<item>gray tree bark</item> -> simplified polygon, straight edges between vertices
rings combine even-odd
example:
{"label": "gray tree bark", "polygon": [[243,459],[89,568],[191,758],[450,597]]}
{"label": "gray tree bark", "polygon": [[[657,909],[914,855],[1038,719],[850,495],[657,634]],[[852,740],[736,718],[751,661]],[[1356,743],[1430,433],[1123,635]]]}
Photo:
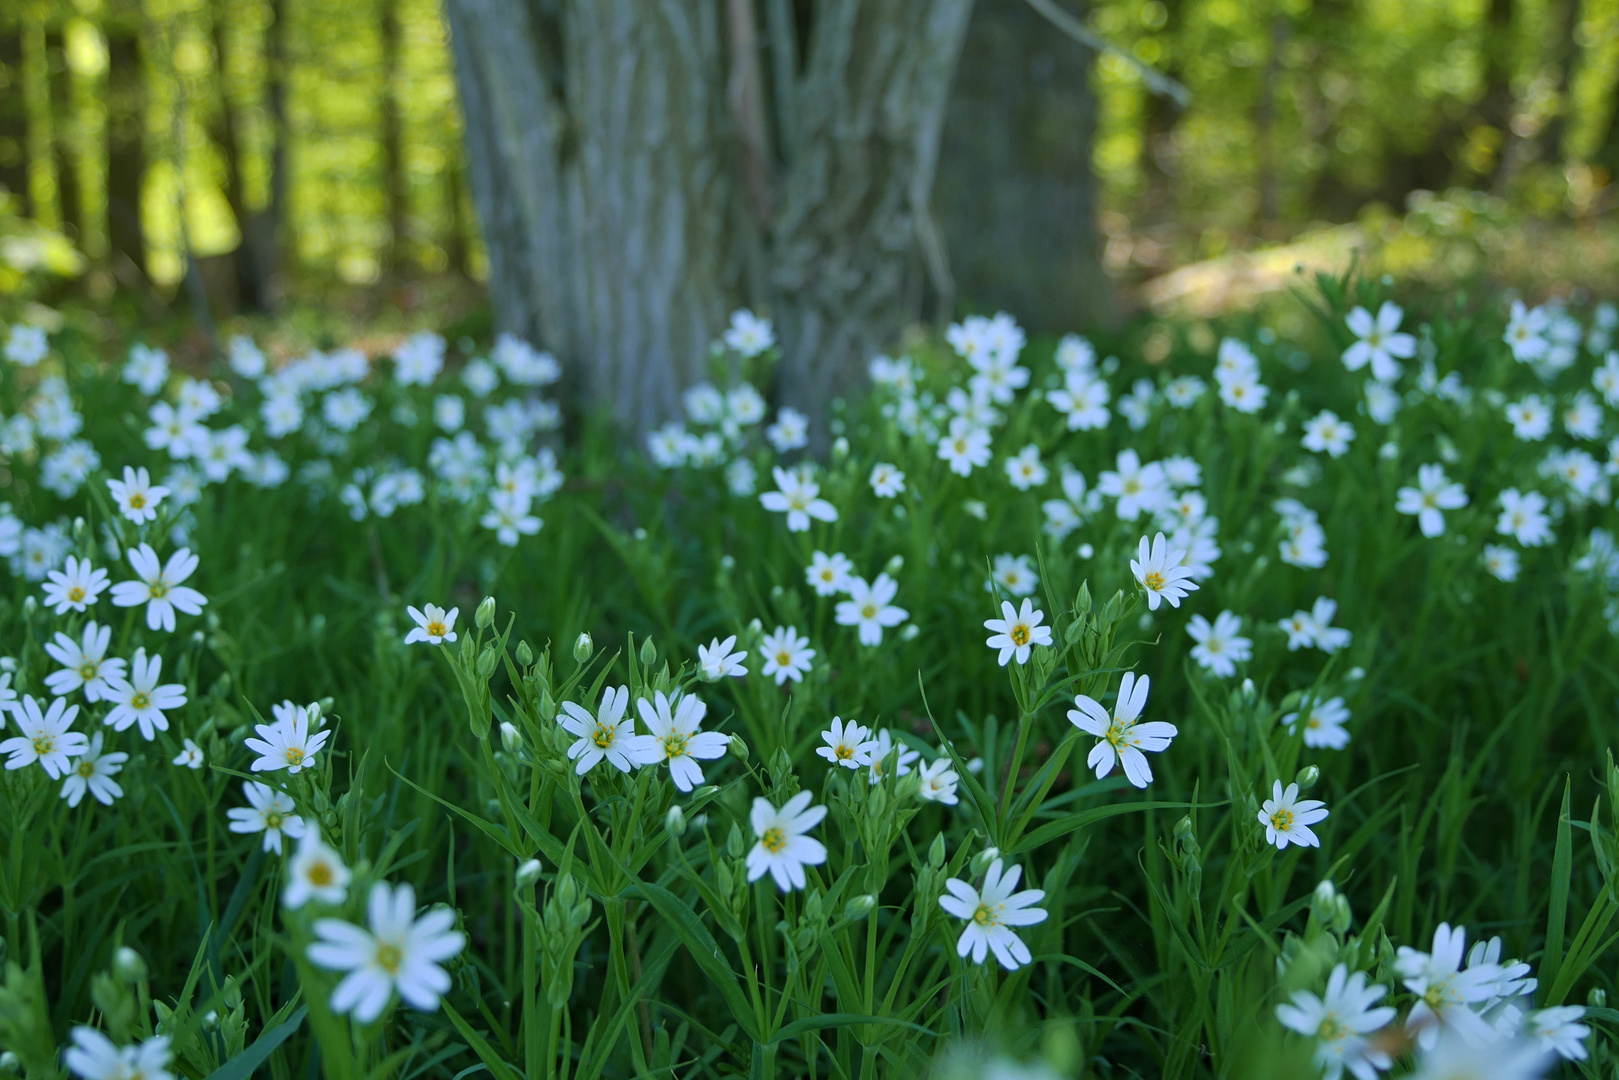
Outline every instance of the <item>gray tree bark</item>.
{"label": "gray tree bark", "polygon": [[677,411],[680,390],[704,376],[708,344],[742,302],[766,306],[775,318],[783,346],[781,397],[815,417],[907,319],[904,282],[916,272],[943,111],[972,0],[825,0],[795,10],[792,0],[764,0],[765,32],[756,39],[750,0],[448,0],[446,5],[465,120],[470,185],[489,249],[491,286],[498,325],[554,350],[575,373],[586,399],[641,430]]}
{"label": "gray tree bark", "polygon": [[961,69],[951,95],[934,202],[946,242],[957,297],[967,306],[984,311],[1007,309],[1033,330],[1058,333],[1113,320],[1114,312],[1110,286],[1102,268],[1101,243],[1095,221],[1097,185],[1090,163],[1097,108],[1089,83],[1093,52],[1060,32],[1023,0],[978,0],[969,31],[974,63]]}

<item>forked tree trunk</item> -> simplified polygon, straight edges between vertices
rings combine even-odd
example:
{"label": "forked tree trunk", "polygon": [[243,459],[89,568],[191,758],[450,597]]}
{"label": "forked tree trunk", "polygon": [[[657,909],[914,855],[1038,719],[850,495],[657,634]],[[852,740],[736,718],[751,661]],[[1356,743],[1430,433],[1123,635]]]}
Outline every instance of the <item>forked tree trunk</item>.
{"label": "forked tree trunk", "polygon": [[[825,0],[795,13],[789,0],[765,0],[778,16],[769,39],[792,47],[769,54],[771,79],[758,78],[759,53],[737,47],[753,8],[696,0],[450,0],[446,4],[465,119],[470,184],[489,250],[491,290],[499,324],[557,352],[575,373],[587,400],[639,430],[676,412],[680,390],[704,376],[707,346],[739,303],[765,303],[776,317],[786,357],[781,376],[783,399],[820,416],[820,407],[906,319],[903,282],[917,268],[917,227],[929,194],[944,103],[971,0]],[[762,84],[773,91],[769,110],[761,107]],[[804,25],[802,62],[793,32]]]}

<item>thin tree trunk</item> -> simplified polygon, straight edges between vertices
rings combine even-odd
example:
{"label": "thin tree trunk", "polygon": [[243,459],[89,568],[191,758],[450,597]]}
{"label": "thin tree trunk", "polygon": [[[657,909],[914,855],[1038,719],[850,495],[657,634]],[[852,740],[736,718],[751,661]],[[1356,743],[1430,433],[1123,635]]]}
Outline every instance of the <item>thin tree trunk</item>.
{"label": "thin tree trunk", "polygon": [[962,66],[950,98],[935,203],[950,253],[950,266],[964,305],[981,310],[1008,309],[1033,330],[1059,332],[1110,321],[1111,291],[1101,267],[1101,243],[1095,223],[1096,182],[1089,166],[1097,109],[1089,84],[1093,52],[1058,32],[1022,0],[978,0],[969,30],[974,63]]}
{"label": "thin tree trunk", "polygon": [[399,9],[401,0],[382,0],[380,16],[383,90],[381,96],[381,139],[389,236],[383,259],[384,269],[395,274],[405,265],[408,255],[407,191],[403,156],[403,127],[398,98],[401,30]]}
{"label": "thin tree trunk", "polygon": [[107,224],[112,272],[125,288],[145,291],[149,286],[146,245],[142,216],[143,188],[146,168],[145,135],[145,81],[143,76],[139,26],[126,17],[107,21],[108,72],[106,86]]}
{"label": "thin tree trunk", "polygon": [[47,28],[46,51],[49,91],[48,106],[52,119],[52,140],[59,220],[64,232],[82,249],[84,243],[82,178],[79,173],[76,149],[80,137],[79,120],[75,110],[71,70],[66,58],[63,28],[58,25]]}
{"label": "thin tree trunk", "polygon": [[1262,76],[1259,99],[1255,112],[1255,128],[1258,200],[1257,211],[1260,234],[1276,240],[1280,221],[1278,159],[1276,148],[1277,85],[1281,77],[1283,53],[1289,34],[1289,18],[1284,12],[1277,12],[1271,19],[1269,55]]}
{"label": "thin tree trunk", "polygon": [[[486,241],[498,325],[552,349],[578,374],[584,396],[639,430],[676,412],[681,390],[704,375],[709,343],[744,296],[750,248],[763,268],[758,279],[779,329],[785,356],[779,375],[783,398],[819,417],[828,398],[856,377],[870,353],[891,343],[908,317],[905,284],[918,273],[918,236],[924,227],[944,106],[971,0],[830,0],[815,6],[802,58],[773,56],[768,82],[735,35],[756,30],[737,7],[690,0],[560,0],[519,5],[492,0],[450,0],[446,5],[464,113],[471,187]],[[767,37],[779,48],[797,14],[779,0],[767,16]],[[774,142],[757,107],[766,84],[775,99]],[[758,155],[774,145],[783,159],[767,170]]]}
{"label": "thin tree trunk", "polygon": [[37,2],[24,5],[22,23],[22,94],[27,114],[26,150],[28,207],[31,215],[43,226],[56,229],[61,223],[58,180],[54,152],[54,128],[50,97],[50,82],[45,11]]}
{"label": "thin tree trunk", "polygon": [[6,88],[0,95],[0,185],[19,201],[17,205],[26,211],[28,200],[27,148],[28,144],[28,114],[25,106],[22,21],[20,11],[7,12],[0,24],[0,84]]}

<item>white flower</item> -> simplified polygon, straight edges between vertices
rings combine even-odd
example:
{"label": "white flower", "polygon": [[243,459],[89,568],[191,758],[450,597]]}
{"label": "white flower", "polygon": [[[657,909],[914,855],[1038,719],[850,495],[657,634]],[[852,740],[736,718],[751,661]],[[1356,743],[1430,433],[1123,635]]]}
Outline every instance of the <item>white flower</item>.
{"label": "white flower", "polygon": [[1584,391],[1578,391],[1565,408],[1562,415],[1564,427],[1569,435],[1579,439],[1594,440],[1600,438],[1603,416],[1601,407],[1591,395]]}
{"label": "white flower", "polygon": [[15,324],[11,328],[3,350],[6,359],[22,367],[34,367],[48,355],[49,349],[47,334],[43,328],[25,324]]}
{"label": "white flower", "polygon": [[997,584],[1013,597],[1023,597],[1032,594],[1037,586],[1039,579],[1034,570],[1030,556],[1005,553],[994,556],[990,580],[985,583],[986,591],[992,591]]}
{"label": "white flower", "polygon": [[445,341],[440,335],[430,332],[419,332],[411,337],[394,352],[395,368],[394,375],[398,384],[425,386],[430,385],[442,369],[445,350]]}
{"label": "white flower", "polygon": [[1154,513],[1166,506],[1171,499],[1171,492],[1161,464],[1155,462],[1143,465],[1134,449],[1126,449],[1116,457],[1116,471],[1104,471],[1099,474],[1097,490],[1102,494],[1118,499],[1115,513],[1122,521],[1136,521],[1143,512]]}
{"label": "white flower", "polygon": [[166,352],[137,343],[131,347],[128,360],[122,369],[121,376],[123,382],[137,387],[141,393],[149,397],[158,393],[167,381],[169,370],[169,361]]}
{"label": "white flower", "polygon": [[87,791],[100,803],[110,806],[115,799],[123,796],[123,788],[110,777],[118,773],[128,759],[128,754],[121,752],[102,754],[103,733],[95,732],[86,751],[73,765],[61,789],[61,797],[68,802],[69,807],[77,807]]}
{"label": "white flower", "polygon": [[1606,356],[1602,365],[1594,370],[1592,378],[1592,385],[1598,391],[1609,406],[1619,407],[1619,352],[1609,351]]}
{"label": "white flower", "polygon": [[291,910],[299,908],[312,899],[323,904],[338,905],[345,901],[351,874],[338,853],[324,844],[316,830],[305,830],[295,853],[288,862],[288,883],[283,892],[283,905]]}
{"label": "white flower", "polygon": [[1499,534],[1511,537],[1525,547],[1540,546],[1550,543],[1554,538],[1547,509],[1548,503],[1543,495],[1535,491],[1523,493],[1515,489],[1506,489],[1500,495],[1502,510],[1497,522],[1496,530]]}
{"label": "white flower", "polygon": [[1544,439],[1551,430],[1552,412],[1546,400],[1538,395],[1529,395],[1518,401],[1507,404],[1504,408],[1505,414],[1517,438],[1527,441],[1538,441]]}
{"label": "white flower", "polygon": [[183,750],[170,762],[176,766],[181,766],[196,770],[201,768],[205,761],[205,756],[199,745],[187,736],[184,740]]}
{"label": "white flower", "polygon": [[1518,553],[1513,549],[1502,545],[1490,544],[1483,547],[1482,558],[1487,572],[1502,582],[1511,582],[1516,581],[1520,571],[1520,561]]}
{"label": "white flower", "polygon": [[1251,659],[1252,640],[1240,636],[1243,621],[1230,610],[1221,611],[1212,625],[1203,615],[1193,615],[1187,627],[1188,633],[1197,643],[1190,652],[1191,657],[1201,667],[1222,678],[1229,678],[1235,674],[1237,664]]}
{"label": "white flower", "polygon": [[1510,317],[1503,339],[1519,362],[1532,362],[1542,359],[1551,347],[1546,335],[1551,321],[1549,313],[1542,307],[1527,309],[1522,301],[1513,301]]}
{"label": "white flower", "polygon": [[104,700],[114,703],[115,707],[105,716],[103,723],[123,732],[136,723],[147,742],[155,739],[155,731],[168,729],[169,723],[164,711],[181,707],[186,703],[185,688],[180,684],[159,684],[162,662],[162,656],[154,653],[149,660],[143,648],[137,650],[131,663],[128,679],[113,675],[106,679],[108,689],[103,696]]}
{"label": "white flower", "polygon": [[1063,387],[1047,393],[1047,401],[1060,412],[1066,414],[1066,424],[1069,431],[1096,430],[1106,427],[1110,418],[1108,407],[1110,396],[1109,385],[1102,379],[1088,372],[1068,373]]}
{"label": "white flower", "polygon": [[1441,1026],[1451,1028],[1476,1041],[1488,1039],[1493,1031],[1485,1020],[1469,1006],[1493,998],[1502,969],[1496,964],[1475,964],[1462,971],[1466,933],[1464,928],[1441,923],[1435,932],[1431,954],[1405,946],[1398,949],[1395,965],[1408,989],[1420,998],[1407,1017],[1406,1025],[1424,1049],[1432,1049],[1438,1041]]}
{"label": "white flower", "polygon": [[715,682],[727,677],[743,677],[749,670],[741,663],[748,655],[747,649],[731,652],[736,642],[736,635],[732,635],[722,641],[716,637],[706,646],[698,645],[698,669],[704,681]]}
{"label": "white flower", "polygon": [[745,458],[737,457],[726,466],[725,477],[727,488],[734,497],[747,498],[755,494],[757,486],[757,471],[752,462]]}
{"label": "white flower", "polygon": [[19,736],[0,742],[0,752],[10,755],[5,767],[9,770],[21,769],[37,761],[52,779],[57,779],[69,771],[72,758],[84,754],[90,743],[85,735],[69,730],[78,713],[78,705],[68,705],[63,698],[54,698],[43,714],[34,696],[24,694],[11,708],[14,721],[19,730]]}
{"label": "white flower", "polygon": [[295,805],[287,794],[255,781],[245,781],[242,788],[250,806],[228,809],[227,816],[230,820],[229,831],[245,834],[264,832],[263,850],[281,854],[283,836],[297,839],[305,835],[307,825],[302,818],[294,813]]}
{"label": "white flower", "polygon": [[745,358],[753,358],[771,347],[775,342],[771,320],[757,317],[749,309],[740,309],[732,313],[730,325],[722,335],[725,345]]}
{"label": "white flower", "polygon": [[862,645],[875,646],[881,643],[884,629],[898,625],[908,618],[909,612],[890,603],[897,594],[898,584],[886,573],[880,573],[869,586],[863,578],[851,577],[847,585],[848,600],[840,601],[835,608],[835,620],[838,625],[858,627],[858,640]]}
{"label": "white flower", "polygon": [[421,611],[412,606],[407,606],[407,613],[417,625],[406,635],[405,644],[424,642],[435,645],[445,642],[455,642],[457,638],[454,627],[459,608],[446,610],[428,602]]}
{"label": "white flower", "polygon": [[587,708],[570,701],[562,702],[557,718],[557,723],[576,738],[567,751],[569,759],[575,761],[576,774],[583,776],[604,759],[621,772],[627,773],[642,762],[640,745],[635,734],[633,718],[626,715],[629,701],[627,686],[605,688],[599,708],[594,717]]}
{"label": "white flower", "polygon": [[156,1036],[138,1044],[119,1048],[100,1032],[90,1027],[81,1026],[73,1028],[71,1045],[64,1053],[63,1062],[70,1071],[84,1080],[175,1080],[168,1068],[171,1060],[170,1041],[167,1035]]}
{"label": "white flower", "polygon": [[515,547],[521,536],[535,535],[543,525],[543,520],[529,512],[533,501],[526,495],[514,495],[504,491],[497,490],[490,494],[490,510],[479,519],[481,526],[496,532],[498,542],[505,546]]}
{"label": "white flower", "polygon": [[1360,1080],[1374,1080],[1376,1073],[1393,1067],[1391,1057],[1366,1037],[1386,1026],[1397,1014],[1391,1006],[1374,1006],[1387,992],[1387,988],[1377,984],[1368,985],[1365,972],[1349,973],[1347,965],[1340,963],[1331,971],[1323,997],[1303,989],[1292,992],[1290,1002],[1276,1007],[1277,1020],[1285,1027],[1316,1040],[1315,1063],[1324,1073],[1323,1080],[1339,1080],[1345,1068]]}
{"label": "white flower", "polygon": [[1020,491],[1026,491],[1044,484],[1048,477],[1048,471],[1041,461],[1039,447],[1031,443],[1016,455],[1006,460],[1005,469],[1009,480],[1013,487]]}
{"label": "white flower", "polygon": [[946,805],[956,805],[958,801],[957,788],[959,777],[953,770],[951,760],[947,757],[941,757],[923,767],[919,772],[920,782],[918,796],[926,801],[936,802]]}
{"label": "white flower", "polygon": [[947,893],[939,898],[939,904],[946,912],[967,922],[957,942],[958,957],[971,957],[974,963],[982,964],[991,951],[1005,970],[1011,971],[1032,961],[1030,950],[1011,928],[1038,924],[1047,918],[1047,911],[1033,906],[1043,900],[1045,892],[1037,889],[1015,892],[1023,868],[1015,866],[1003,872],[1003,861],[997,857],[988,867],[981,890],[952,877],[945,882]]}
{"label": "white flower", "polygon": [[146,606],[146,622],[149,629],[173,632],[175,628],[175,612],[196,615],[208,601],[201,593],[182,584],[196,569],[200,560],[187,548],[181,548],[170,556],[166,564],[161,564],[155,551],[149,544],[143,543],[137,548],[128,549],[126,555],[139,580],[122,582],[113,585],[111,594],[112,604],[121,607]]}
{"label": "white flower", "polygon": [[[1295,616],[1303,615],[1309,640],[1306,642],[1330,654],[1348,645],[1353,637],[1351,631],[1331,626],[1337,610],[1337,601],[1323,597],[1316,600],[1310,612],[1296,612]],[[1290,639],[1289,649],[1296,648]]]}
{"label": "white flower", "polygon": [[680,791],[689,792],[705,778],[696,760],[709,760],[724,757],[729,745],[729,738],[720,732],[702,732],[699,725],[706,714],[707,705],[694,695],[684,696],[673,703],[659,690],[652,700],[638,699],[637,708],[642,721],[652,734],[637,736],[637,761],[644,765],[668,761],[672,780]]}
{"label": "white flower", "polygon": [[265,424],[264,432],[271,438],[278,439],[301,429],[304,419],[304,410],[299,398],[294,394],[277,394],[266,397],[260,406],[260,414]]}
{"label": "white flower", "polygon": [[1587,1025],[1578,1022],[1585,1014],[1585,1007],[1576,1005],[1547,1008],[1531,1013],[1526,1022],[1527,1032],[1535,1037],[1543,1049],[1554,1052],[1565,1060],[1585,1060],[1589,1055],[1584,1043],[1592,1031]]}
{"label": "white flower", "polygon": [[63,697],[82,687],[87,701],[92,703],[109,699],[111,683],[123,677],[125,664],[123,660],[105,658],[112,628],[92,621],[85,626],[81,642],[76,642],[65,633],[57,632],[53,641],[44,643],[45,652],[63,667],[45,677],[45,684],[54,696]]}
{"label": "white flower", "polygon": [[952,421],[948,432],[938,440],[937,457],[947,463],[951,472],[962,477],[969,476],[974,468],[986,466],[991,458],[991,436],[989,432],[965,419],[959,417]]}
{"label": "white flower", "polygon": [[123,480],[107,479],[106,484],[119,511],[125,518],[136,524],[146,523],[155,520],[157,506],[169,492],[166,487],[152,484],[148,472],[144,467],[134,468],[126,466],[123,471]]}
{"label": "white flower", "polygon": [[1283,851],[1291,844],[1320,847],[1319,839],[1309,826],[1325,819],[1329,814],[1320,800],[1299,800],[1299,785],[1291,782],[1284,791],[1280,780],[1275,780],[1272,797],[1263,803],[1258,814],[1258,820],[1266,828],[1266,841]]}
{"label": "white flower", "polygon": [[318,713],[313,705],[305,708],[291,707],[274,710],[276,718],[272,724],[261,724],[254,726],[259,738],[244,739],[244,746],[260,756],[251,763],[251,772],[274,771],[284,768],[293,775],[314,765],[314,759],[332,735],[330,730],[311,732],[311,721]]}
{"label": "white flower", "polygon": [[1470,500],[1461,484],[1448,481],[1442,466],[1437,464],[1419,466],[1417,487],[1403,487],[1398,490],[1395,508],[1397,512],[1417,516],[1420,530],[1424,536],[1432,538],[1443,534],[1445,530],[1443,511],[1463,508]]}
{"label": "white flower", "polygon": [[1175,726],[1166,722],[1138,722],[1149,693],[1150,679],[1147,675],[1137,678],[1132,671],[1123,675],[1115,708],[1111,713],[1098,702],[1086,695],[1079,695],[1074,699],[1077,709],[1068,711],[1067,717],[1075,727],[1100,739],[1088,756],[1086,765],[1094,770],[1098,779],[1110,774],[1117,759],[1132,785],[1144,789],[1153,777],[1144,753],[1165,751],[1178,732]]}
{"label": "white flower", "polygon": [[68,556],[63,570],[52,570],[47,573],[48,580],[44,587],[45,604],[60,616],[70,611],[83,612],[97,601],[101,592],[107,587],[108,577],[107,571],[93,567],[89,560]]}
{"label": "white flower", "polygon": [[1385,426],[1392,424],[1401,406],[1401,399],[1399,394],[1386,384],[1373,380],[1366,383],[1364,389],[1364,402],[1366,414],[1376,423]]}
{"label": "white flower", "polygon": [[873,467],[868,481],[877,498],[892,498],[902,493],[905,489],[905,474],[894,465],[886,463],[879,463]]}
{"label": "white flower", "polygon": [[871,785],[880,784],[887,776],[886,764],[891,755],[894,761],[893,775],[900,778],[912,772],[912,767],[921,757],[920,752],[895,739],[890,729],[885,728],[876,732],[876,744],[872,751],[868,778]]}
{"label": "white flower", "polygon": [[1325,453],[1334,458],[1344,456],[1355,436],[1355,430],[1352,424],[1342,420],[1330,410],[1324,410],[1304,423],[1304,435],[1302,443],[1305,449],[1317,453]]}
{"label": "white flower", "polygon": [[760,503],[767,511],[787,513],[787,527],[790,532],[809,531],[811,519],[832,523],[838,519],[837,510],[827,501],[818,497],[820,486],[805,474],[776,466],[771,471],[779,490],[760,495]]}
{"label": "white flower", "polygon": [[1405,1080],[1538,1080],[1556,1059],[1535,1039],[1503,1034],[1489,1028],[1475,1035],[1447,1030],[1441,1033],[1430,1027],[1424,1030],[1434,1032],[1434,1038],[1424,1045],[1424,1052],[1418,1060],[1418,1068],[1407,1076]]}
{"label": "white flower", "polygon": [[[1312,701],[1304,715],[1303,741],[1305,746],[1315,748],[1342,749],[1350,740],[1350,735],[1343,725],[1352,717],[1341,696],[1336,696],[1323,701]],[[1295,728],[1301,716],[1300,712],[1291,712],[1283,715],[1280,722],[1291,731]]]}
{"label": "white flower", "polygon": [[313,923],[318,940],[308,947],[308,959],[325,969],[348,972],[332,993],[329,1005],[337,1013],[352,1013],[356,1021],[367,1025],[382,1015],[396,989],[404,1002],[421,1011],[436,1011],[441,995],[450,990],[451,978],[439,963],[460,953],[466,942],[464,935],[453,929],[456,917],[450,908],[434,908],[417,920],[414,890],[408,883],[392,888],[385,882],[374,883],[367,904],[369,930],[336,918],[322,918]]}
{"label": "white flower", "polygon": [[1155,535],[1150,544],[1145,536],[1139,540],[1137,558],[1130,562],[1131,572],[1146,591],[1149,610],[1157,610],[1161,601],[1166,601],[1178,609],[1182,597],[1200,587],[1193,579],[1193,571],[1184,565],[1185,551],[1171,550],[1162,532]]}
{"label": "white flower", "polygon": [[778,808],[765,798],[755,797],[749,818],[757,841],[746,859],[749,882],[756,881],[768,871],[782,892],[805,888],[807,880],[803,867],[823,864],[826,859],[826,849],[820,842],[804,834],[821,822],[828,810],[823,806],[811,806],[812,792],[801,791]]}
{"label": "white flower", "polygon": [[235,373],[246,379],[257,379],[264,375],[267,366],[266,357],[249,336],[243,335],[234,335],[229,342],[228,351],[228,363]]}
{"label": "white flower", "polygon": [[1063,463],[1060,481],[1065,497],[1042,502],[1042,511],[1045,517],[1044,531],[1060,543],[1086,520],[1101,508],[1102,493],[1098,490],[1088,490],[1084,474]]}
{"label": "white flower", "polygon": [[761,672],[765,677],[774,676],[777,687],[788,681],[800,681],[811,668],[811,662],[816,654],[814,649],[809,648],[809,639],[798,635],[796,628],[778,627],[774,632],[763,636],[760,643],[760,654],[765,658]]}
{"label": "white flower", "polygon": [[1217,376],[1218,392],[1222,402],[1236,411],[1247,414],[1257,413],[1263,408],[1268,398],[1269,389],[1259,381],[1257,370],[1223,378]]}
{"label": "white flower", "polygon": [[985,643],[992,649],[998,650],[998,664],[1004,668],[1014,656],[1019,665],[1027,664],[1033,645],[1050,646],[1052,642],[1051,627],[1041,626],[1043,613],[1033,607],[1032,600],[1023,599],[1020,611],[1007,601],[1002,601],[1002,619],[985,620],[984,625],[993,634]]}
{"label": "white flower", "polygon": [[1416,340],[1412,335],[1398,332],[1404,311],[1390,301],[1385,301],[1374,318],[1365,308],[1357,306],[1348,315],[1345,322],[1359,340],[1343,353],[1342,360],[1346,369],[1356,371],[1370,364],[1373,378],[1386,383],[1395,381],[1401,373],[1401,366],[1395,358],[1409,359],[1416,354]]}
{"label": "white flower", "polygon": [[1206,390],[1206,382],[1194,375],[1183,375],[1170,380],[1164,390],[1164,396],[1171,406],[1181,409],[1189,409],[1195,404]]}
{"label": "white flower", "polygon": [[784,407],[779,410],[776,422],[765,428],[765,437],[779,454],[803,447],[808,444],[809,419],[805,414],[789,407]]}
{"label": "white flower", "polygon": [[810,565],[806,569],[806,579],[818,596],[827,597],[847,592],[853,577],[853,562],[841,553],[827,554],[818,550],[813,552]]}
{"label": "white flower", "polygon": [[867,728],[854,722],[844,722],[838,717],[834,717],[829,729],[823,732],[821,738],[826,745],[816,749],[816,754],[831,763],[855,770],[872,765],[872,754],[879,746],[879,741],[870,737],[871,733]]}

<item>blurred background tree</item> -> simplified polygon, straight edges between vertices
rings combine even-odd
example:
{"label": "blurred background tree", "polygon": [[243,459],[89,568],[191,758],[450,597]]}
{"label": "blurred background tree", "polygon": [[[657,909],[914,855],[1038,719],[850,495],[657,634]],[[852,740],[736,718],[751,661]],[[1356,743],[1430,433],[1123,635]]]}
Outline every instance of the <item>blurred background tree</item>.
{"label": "blurred background tree", "polygon": [[[1619,168],[1619,0],[1090,0],[1049,0],[1120,51],[1093,53],[1017,0],[979,0],[971,9],[938,135],[936,181],[915,222],[886,255],[904,286],[880,294],[882,334],[904,320],[1006,306],[1043,330],[1075,329],[1146,304],[1216,311],[1285,284],[1293,265],[1358,257],[1399,272],[1456,276],[1487,270],[1534,289],[1613,282],[1615,173]],[[580,353],[599,348],[557,319],[513,319],[509,292],[525,287],[484,242],[475,193],[497,179],[465,139],[449,25],[475,1],[353,0],[13,0],[0,6],[0,180],[9,214],[66,237],[82,254],[85,271],[41,299],[87,299],[153,316],[172,310],[184,317],[339,306],[347,317],[444,324],[460,313],[505,309],[507,322]],[[701,343],[731,302],[769,306],[787,336],[815,354],[837,333],[837,250],[879,219],[872,205],[792,200],[793,166],[778,55],[795,50],[800,93],[819,105],[805,68],[839,3],[798,0],[660,6],[705,13],[706,55],[657,84],[702,93],[706,119],[691,137],[714,140],[729,168],[705,191],[730,235],[712,290],[678,340]],[[796,285],[776,259],[788,218],[821,229]],[[560,35],[564,13],[578,9],[606,19],[614,4],[543,0],[520,6]],[[640,32],[602,46],[646,60],[675,37],[647,18]],[[556,134],[563,158],[608,139],[581,115]],[[590,261],[595,291],[651,287],[624,269]],[[1147,89],[1138,62],[1188,86],[1187,106]],[[509,129],[535,133],[548,114],[537,104]],[[930,46],[934,63],[950,62],[948,32]],[[551,85],[528,100],[564,101],[567,88]],[[861,12],[910,11],[897,0]],[[792,293],[812,288],[823,293],[812,305]],[[831,353],[858,354],[870,335]],[[862,165],[893,176],[913,167]],[[585,39],[552,36],[568,52]],[[793,323],[815,310],[818,330]],[[536,196],[537,177],[513,177]]]}

